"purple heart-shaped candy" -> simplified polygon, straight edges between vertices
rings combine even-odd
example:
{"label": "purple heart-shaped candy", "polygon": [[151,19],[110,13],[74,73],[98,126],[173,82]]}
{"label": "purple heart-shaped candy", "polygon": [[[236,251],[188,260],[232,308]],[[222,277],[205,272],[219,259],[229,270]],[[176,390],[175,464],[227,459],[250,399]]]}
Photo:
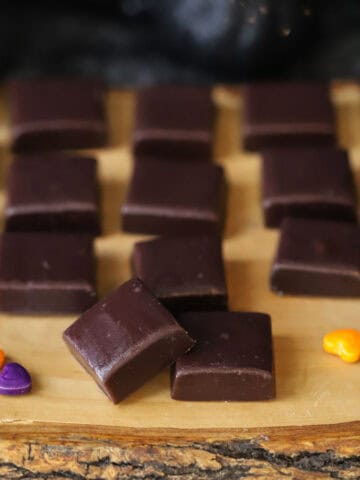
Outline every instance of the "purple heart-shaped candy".
{"label": "purple heart-shaped candy", "polygon": [[31,390],[31,377],[27,370],[18,363],[9,363],[5,365],[0,374],[0,394],[5,395],[19,395],[27,393]]}

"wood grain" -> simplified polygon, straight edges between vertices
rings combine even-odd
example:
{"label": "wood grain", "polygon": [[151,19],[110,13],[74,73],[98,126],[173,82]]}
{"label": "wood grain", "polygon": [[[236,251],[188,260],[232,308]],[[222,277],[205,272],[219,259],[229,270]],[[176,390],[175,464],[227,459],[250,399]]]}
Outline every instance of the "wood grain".
{"label": "wood grain", "polygon": [[294,428],[275,428],[244,430],[164,430],[160,429],[138,430],[73,425],[70,432],[68,425],[38,424],[36,431],[33,426],[5,427],[2,431],[0,458],[0,478],[13,479],[35,478],[46,479],[140,479],[234,479],[246,478],[269,479],[289,478],[294,479],[358,479],[360,475],[360,422],[352,424],[339,424],[332,427],[326,426]]}
{"label": "wood grain", "polygon": [[[277,379],[277,399],[270,402],[240,403],[205,403],[177,402],[170,399],[168,372],[163,372],[122,403],[115,406],[110,403],[67,351],[61,339],[62,332],[75,317],[29,317],[0,315],[1,346],[12,360],[21,362],[29,368],[35,381],[32,395],[15,398],[0,397],[0,478],[189,478],[279,478],[285,475],[291,478],[360,478],[360,424],[359,420],[360,364],[348,365],[321,351],[321,337],[330,329],[350,326],[360,328],[360,302],[355,300],[317,299],[274,296],[268,289],[268,274],[279,233],[263,229],[259,201],[259,155],[245,153],[239,149],[241,125],[241,90],[218,87],[213,92],[218,107],[215,151],[217,162],[225,167],[229,185],[228,216],[224,242],[224,254],[231,309],[266,311],[272,315]],[[129,258],[134,242],[145,237],[120,233],[119,211],[131,170],[130,143],[134,97],[131,91],[114,91],[109,96],[109,115],[111,126],[111,145],[109,149],[96,152],[102,188],[103,235],[96,243],[100,295],[104,294],[130,277]],[[336,105],[340,143],[349,149],[358,184],[360,180],[360,88],[354,84],[337,83],[333,87],[333,100]],[[1,113],[0,150],[2,154],[0,208],[4,205],[4,181],[9,160],[6,114]]]}

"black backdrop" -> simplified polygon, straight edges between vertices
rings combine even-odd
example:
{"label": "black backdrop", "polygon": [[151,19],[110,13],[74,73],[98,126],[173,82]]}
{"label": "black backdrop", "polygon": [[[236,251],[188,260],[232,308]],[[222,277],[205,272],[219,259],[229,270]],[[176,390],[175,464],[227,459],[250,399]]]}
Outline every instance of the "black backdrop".
{"label": "black backdrop", "polygon": [[4,78],[45,74],[72,74],[101,75],[114,84],[147,84],[159,82],[207,82],[211,81],[232,82],[260,78],[331,78],[360,77],[360,0],[116,0],[32,0],[1,0],[0,5],[0,76]]}

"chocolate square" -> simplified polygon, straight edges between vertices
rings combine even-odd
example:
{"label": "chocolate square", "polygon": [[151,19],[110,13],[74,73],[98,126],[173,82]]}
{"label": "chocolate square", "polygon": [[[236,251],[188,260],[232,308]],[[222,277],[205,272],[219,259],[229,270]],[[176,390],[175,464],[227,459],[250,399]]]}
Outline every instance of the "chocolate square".
{"label": "chocolate square", "polygon": [[243,129],[244,147],[249,150],[262,150],[267,148],[280,147],[332,145],[335,143],[335,130],[334,113],[330,98],[328,85],[320,83],[285,83],[281,82],[275,83],[255,83],[244,87],[244,125]]}
{"label": "chocolate square", "polygon": [[356,221],[357,214],[356,209],[355,186],[347,154],[345,151],[328,148],[310,148],[308,149],[286,149],[268,150],[263,152],[262,175],[262,202],[265,224],[269,227],[279,227],[284,217],[294,217],[313,218],[346,221]]}
{"label": "chocolate square", "polygon": [[105,145],[107,136],[107,130],[104,107],[105,87],[102,81],[93,79],[71,78],[46,78],[40,79],[17,80],[11,81],[8,86],[8,97],[11,127],[12,149],[17,152],[24,152],[50,150],[58,150],[99,147]]}
{"label": "chocolate square", "polygon": [[193,345],[193,341],[170,314],[150,292],[140,280],[132,279],[115,290],[87,311],[64,332],[64,339],[73,355],[93,378],[104,392],[115,404],[137,389],[161,370],[173,362]]}
{"label": "chocolate square", "polygon": [[134,275],[143,280],[144,282],[160,301],[172,312],[178,312],[188,310],[196,310],[227,309],[227,292],[222,254],[221,239],[217,236],[164,237],[149,241],[136,243],[134,248],[132,260]]}
{"label": "chocolate square", "polygon": [[87,309],[96,301],[95,278],[95,266],[92,237],[85,235],[34,233],[5,233],[0,238],[0,311],[34,314],[59,314],[78,313]]}
{"label": "chocolate square", "polygon": [[178,359],[172,370],[171,381],[171,395],[173,399],[192,401],[247,401],[272,399],[275,395],[275,383],[272,346],[271,319],[267,314],[257,313],[221,312],[192,312],[183,314],[178,317],[179,321],[195,340],[196,344],[193,349]]}
{"label": "chocolate square", "polygon": [[161,160],[147,159],[136,159],[133,174],[125,202],[122,207],[122,225],[124,231],[139,233],[178,235],[220,232],[223,225],[224,193],[225,186],[223,169],[219,166],[204,162],[165,162]]}
{"label": "chocolate square", "polygon": [[272,290],[280,294],[346,297],[360,297],[360,226],[353,224],[329,221],[319,221],[288,218],[284,220],[277,254],[273,264],[270,281]]}
{"label": "chocolate square", "polygon": [[161,86],[143,88],[138,92],[137,99],[133,140],[135,154],[154,155],[171,159],[175,157],[201,159],[206,160],[212,158],[213,108],[210,88],[197,86]]}
{"label": "chocolate square", "polygon": [[8,178],[8,190],[7,203],[5,211],[5,227],[7,231],[28,231],[69,232],[78,232],[98,234],[100,230],[96,160],[92,158],[68,156],[61,154],[39,154],[35,156],[24,156],[15,158],[11,166]]}

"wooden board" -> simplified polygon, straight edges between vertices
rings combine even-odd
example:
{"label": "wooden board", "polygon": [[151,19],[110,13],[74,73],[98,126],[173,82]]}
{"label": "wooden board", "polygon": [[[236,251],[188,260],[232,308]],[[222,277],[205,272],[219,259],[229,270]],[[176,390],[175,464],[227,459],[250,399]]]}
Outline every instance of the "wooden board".
{"label": "wooden board", "polygon": [[[323,425],[358,421],[360,410],[360,364],[348,365],[321,350],[322,336],[330,330],[343,327],[360,327],[360,300],[312,299],[304,297],[279,297],[270,292],[268,286],[269,269],[278,238],[278,232],[263,229],[259,199],[259,155],[243,153],[239,148],[241,123],[241,96],[237,89],[230,91],[218,86],[214,91],[214,97],[219,108],[216,129],[216,158],[225,168],[229,186],[228,209],[229,214],[224,241],[224,254],[232,309],[270,312],[273,322],[277,392],[276,400],[268,402],[228,403],[195,403],[170,400],[168,371],[163,372],[119,405],[112,405],[68,352],[61,337],[63,331],[76,317],[36,317],[0,315],[0,345],[12,360],[22,363],[30,370],[34,381],[33,394],[21,398],[0,397],[0,425],[9,424],[12,428],[30,425],[36,430],[37,421],[45,425],[67,424],[69,431],[80,426],[109,427],[121,430],[136,429],[142,432],[160,429],[166,435],[167,429],[178,429],[184,432],[198,431],[237,429]],[[109,113],[111,121],[111,148],[97,152],[102,190],[104,235],[97,242],[99,292],[104,294],[130,277],[129,258],[134,242],[145,237],[120,233],[119,211],[131,170],[130,138],[134,97],[130,91],[114,91],[109,96]],[[351,149],[351,157],[359,185],[360,175],[360,90],[356,85],[338,84],[333,87],[333,95],[337,108],[341,144]],[[5,116],[0,133],[3,157],[1,176],[1,213],[4,202],[4,180],[9,157],[7,151],[8,136]]]}

